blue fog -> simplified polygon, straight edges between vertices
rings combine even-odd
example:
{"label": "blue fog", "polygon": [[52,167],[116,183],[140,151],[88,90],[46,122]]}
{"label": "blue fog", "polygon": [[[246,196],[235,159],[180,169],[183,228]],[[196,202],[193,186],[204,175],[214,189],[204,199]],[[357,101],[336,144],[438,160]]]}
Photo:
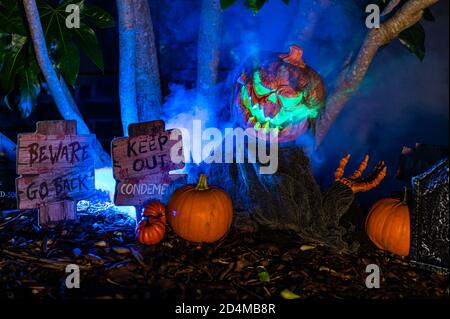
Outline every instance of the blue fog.
{"label": "blue fog", "polygon": [[[328,94],[332,91],[339,73],[346,60],[357,52],[365,34],[364,13],[353,1],[292,1],[288,7],[278,0],[271,0],[255,15],[240,3],[224,11],[221,39],[220,83],[213,89],[216,99],[208,102],[198,100],[195,91],[195,84],[200,1],[162,1],[151,1],[153,11],[156,35],[159,45],[161,76],[169,80],[164,107],[166,123],[171,127],[191,125],[193,119],[202,119],[205,127],[213,126],[222,128],[228,124],[228,112],[230,105],[232,75],[249,56],[264,51],[287,52],[290,44],[299,44],[304,50],[304,60],[324,78]],[[360,195],[360,201],[369,203],[382,196],[389,196],[392,191],[403,188],[393,176],[402,146],[417,142],[448,145],[448,3],[444,1],[432,9],[437,21],[433,23],[425,21],[427,54],[423,63],[410,53],[396,40],[377,54],[360,89],[346,106],[329,133],[324,143],[317,152],[309,152],[317,180],[324,188],[332,182],[333,172],[340,157],[348,153],[354,154],[348,168],[349,173],[368,152],[372,165],[382,159],[388,164],[388,175],[380,187],[366,194]],[[297,142],[307,149],[311,149],[311,140],[306,136]]]}

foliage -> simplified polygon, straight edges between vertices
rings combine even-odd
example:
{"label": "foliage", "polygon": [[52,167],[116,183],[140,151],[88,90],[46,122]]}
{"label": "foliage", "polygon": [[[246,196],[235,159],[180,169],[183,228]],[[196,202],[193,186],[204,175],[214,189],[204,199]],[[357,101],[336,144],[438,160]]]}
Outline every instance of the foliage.
{"label": "foliage", "polygon": [[[61,1],[55,6],[51,5],[49,0],[38,0],[37,3],[50,57],[58,74],[63,76],[67,83],[73,87],[78,76],[80,65],[80,48],[102,72],[104,67],[103,56],[95,33],[93,28],[108,28],[114,26],[114,20],[112,16],[101,8],[87,4],[85,0],[71,0]],[[9,108],[11,102],[19,97],[18,106],[23,116],[27,117],[30,113],[41,90],[44,80],[35,57],[32,40],[29,32],[25,14],[21,1],[13,0],[0,0],[0,96]],[[71,12],[66,12],[66,7],[71,4],[77,4],[80,9],[80,28],[66,28],[66,19]]]}
{"label": "foliage", "polygon": [[[266,4],[268,0],[244,0],[244,4],[250,9],[252,10],[255,15],[265,4]],[[221,5],[222,9],[226,9],[230,7],[235,4],[238,0],[221,0]],[[289,4],[290,0],[280,0],[282,1],[287,5]]]}

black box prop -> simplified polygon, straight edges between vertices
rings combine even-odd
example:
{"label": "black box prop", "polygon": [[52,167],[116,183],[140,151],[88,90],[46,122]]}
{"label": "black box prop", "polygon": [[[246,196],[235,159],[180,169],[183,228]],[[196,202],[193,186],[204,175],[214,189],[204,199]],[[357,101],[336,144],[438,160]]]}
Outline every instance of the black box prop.
{"label": "black box prop", "polygon": [[414,196],[414,202],[411,217],[411,241],[410,258],[411,262],[421,268],[445,273],[449,273],[449,163],[448,158],[440,161],[431,168],[423,173],[412,178],[412,184]]}

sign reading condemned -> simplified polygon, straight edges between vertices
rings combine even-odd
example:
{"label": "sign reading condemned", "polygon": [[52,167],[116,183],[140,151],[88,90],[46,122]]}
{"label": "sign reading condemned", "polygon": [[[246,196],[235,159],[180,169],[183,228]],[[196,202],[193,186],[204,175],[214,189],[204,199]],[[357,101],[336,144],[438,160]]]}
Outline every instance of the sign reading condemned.
{"label": "sign reading condemned", "polygon": [[[115,205],[141,205],[150,200],[161,200],[170,182],[183,175],[175,174],[169,174],[170,171],[180,169],[184,167],[184,163],[181,139],[181,131],[177,129],[173,129],[165,131],[165,125],[163,121],[159,120],[150,122],[131,124],[129,127],[129,137],[118,138],[112,141],[113,174],[116,180]],[[181,160],[174,162],[171,157],[171,153],[177,156]]]}
{"label": "sign reading condemned", "polygon": [[[36,133],[27,133],[19,134],[18,139],[17,174],[21,175],[16,181],[17,200],[19,209],[27,209],[40,208],[40,224],[46,224],[50,222],[75,218],[74,203],[69,203],[83,198],[95,189],[93,147],[94,135],[76,135],[76,121],[46,121],[37,123]],[[65,209],[66,213],[57,210]]]}

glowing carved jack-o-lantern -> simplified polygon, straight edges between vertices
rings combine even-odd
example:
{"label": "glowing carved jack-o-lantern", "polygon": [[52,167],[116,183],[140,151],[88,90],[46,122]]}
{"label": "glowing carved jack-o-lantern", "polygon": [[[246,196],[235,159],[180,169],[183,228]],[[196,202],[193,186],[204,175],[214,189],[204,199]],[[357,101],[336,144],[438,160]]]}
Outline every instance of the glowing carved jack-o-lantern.
{"label": "glowing carved jack-o-lantern", "polygon": [[235,86],[234,101],[234,110],[240,125],[246,128],[251,127],[260,132],[258,136],[264,136],[260,130],[266,133],[271,129],[276,130],[280,142],[288,142],[294,140],[309,129],[324,107],[325,91],[322,79],[314,70],[305,64],[302,58],[302,48],[292,45],[288,54],[281,54],[272,58],[256,67],[247,68],[240,73]]}

